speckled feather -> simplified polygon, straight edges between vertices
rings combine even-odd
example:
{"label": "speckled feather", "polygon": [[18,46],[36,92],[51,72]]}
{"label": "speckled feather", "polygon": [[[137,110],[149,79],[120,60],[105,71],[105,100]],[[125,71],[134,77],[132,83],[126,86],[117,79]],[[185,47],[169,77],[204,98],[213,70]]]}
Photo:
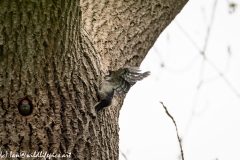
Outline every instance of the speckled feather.
{"label": "speckled feather", "polygon": [[105,76],[105,80],[112,84],[115,91],[116,90],[118,93],[123,94],[127,93],[130,89],[136,82],[141,80],[145,78],[150,75],[150,74],[149,70],[148,72],[141,73],[141,70],[137,67],[124,67],[126,68],[121,68],[115,71],[109,71],[109,75],[107,75]]}
{"label": "speckled feather", "polygon": [[121,68],[115,71],[113,71],[109,70],[107,75],[104,76],[104,80],[98,93],[99,95],[100,101],[95,105],[95,109],[97,113],[98,112],[104,108],[110,105],[111,105],[112,99],[114,94],[114,90],[116,91],[120,94],[126,94],[130,89],[136,82],[141,80],[145,78],[150,75],[150,72],[149,71],[142,73],[141,74],[141,70],[137,67],[124,67],[126,68]]}

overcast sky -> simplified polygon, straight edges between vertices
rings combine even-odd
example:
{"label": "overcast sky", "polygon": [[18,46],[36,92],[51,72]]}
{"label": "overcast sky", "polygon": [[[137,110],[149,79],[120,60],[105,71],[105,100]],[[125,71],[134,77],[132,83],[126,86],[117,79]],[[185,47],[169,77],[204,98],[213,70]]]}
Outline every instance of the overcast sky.
{"label": "overcast sky", "polygon": [[[240,10],[239,5],[234,12],[230,14],[229,4],[229,0],[218,0],[216,6],[214,17],[212,16],[215,0],[190,0],[181,12],[160,36],[155,44],[141,65],[141,69],[145,71],[150,70],[152,75],[143,81],[139,82],[131,89],[126,98],[120,114],[120,150],[127,155],[128,160],[178,160],[180,155],[180,150],[174,125],[171,120],[166,114],[162,106],[159,101],[163,102],[176,121],[182,142],[185,160],[240,160]],[[205,52],[206,61],[198,50],[203,50],[205,44],[208,26],[212,23],[211,28]],[[237,4],[240,5],[240,0],[234,0]],[[120,154],[120,160],[124,159]]]}

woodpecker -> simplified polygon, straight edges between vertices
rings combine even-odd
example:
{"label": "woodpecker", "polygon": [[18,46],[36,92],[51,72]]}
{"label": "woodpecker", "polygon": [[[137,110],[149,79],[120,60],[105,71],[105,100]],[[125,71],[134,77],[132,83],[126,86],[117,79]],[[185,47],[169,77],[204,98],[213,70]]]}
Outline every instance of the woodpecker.
{"label": "woodpecker", "polygon": [[29,101],[25,99],[21,101],[21,103],[18,108],[21,115],[26,116],[30,115],[32,112],[32,107],[30,105]]}
{"label": "woodpecker", "polygon": [[105,107],[109,106],[109,104],[110,106],[113,98],[114,93],[114,89],[109,82],[105,81],[104,81],[101,86],[101,89],[98,91],[99,101],[95,106],[95,108],[96,112],[97,112],[104,108]]}
{"label": "woodpecker", "polygon": [[127,94],[130,89],[136,82],[141,80],[149,76],[150,74],[150,72],[149,71],[142,73],[141,74],[141,70],[137,67],[123,67],[125,68],[121,68],[115,71],[108,70],[106,75],[104,76],[104,80],[98,92],[99,96],[99,102],[95,105],[95,109],[97,113],[98,112],[102,109],[110,105],[111,105],[112,99],[113,99],[114,91],[116,91],[120,94]]}

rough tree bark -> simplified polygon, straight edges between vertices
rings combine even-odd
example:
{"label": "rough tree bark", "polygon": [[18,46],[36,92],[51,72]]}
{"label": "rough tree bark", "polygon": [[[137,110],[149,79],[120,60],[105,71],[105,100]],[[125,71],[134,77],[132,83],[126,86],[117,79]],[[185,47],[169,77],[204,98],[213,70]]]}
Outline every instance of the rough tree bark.
{"label": "rough tree bark", "polygon": [[[50,153],[70,155],[72,159],[79,159],[108,160],[118,159],[118,144],[119,140],[118,133],[119,129],[118,122],[119,113],[124,97],[115,94],[112,106],[96,115],[92,108],[97,101],[97,89],[105,70],[109,67],[116,69],[123,66],[138,66],[141,62],[159,35],[180,11],[188,0],[174,0],[128,1],[110,0],[94,1],[62,0],[55,1],[41,0],[37,1],[27,0],[0,0],[0,119],[0,143],[1,155],[7,159],[10,158],[10,153],[18,154],[24,152],[29,154],[40,151]],[[26,99],[32,103],[33,111],[29,116],[22,116],[18,110],[19,101]]]}

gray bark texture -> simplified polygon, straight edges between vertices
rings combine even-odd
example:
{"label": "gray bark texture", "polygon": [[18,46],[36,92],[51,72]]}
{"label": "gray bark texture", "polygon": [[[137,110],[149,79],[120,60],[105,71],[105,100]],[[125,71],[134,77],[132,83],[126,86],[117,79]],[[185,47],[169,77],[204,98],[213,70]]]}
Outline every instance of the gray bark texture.
{"label": "gray bark texture", "polygon": [[[9,154],[4,159],[10,159],[10,152],[17,154],[23,152],[31,154],[39,151],[58,154],[70,154],[70,159],[89,160],[118,160],[119,148],[119,133],[118,119],[124,96],[114,95],[113,105],[96,114],[92,108],[97,101],[97,89],[107,68],[117,69],[124,66],[139,66],[141,62],[160,34],[169,24],[181,10],[188,0],[154,0],[136,1],[104,0],[100,1],[92,0],[59,0],[53,1],[49,0],[0,0],[0,152]],[[19,113],[18,106],[23,99],[29,100],[34,111],[28,116],[23,116]]]}

